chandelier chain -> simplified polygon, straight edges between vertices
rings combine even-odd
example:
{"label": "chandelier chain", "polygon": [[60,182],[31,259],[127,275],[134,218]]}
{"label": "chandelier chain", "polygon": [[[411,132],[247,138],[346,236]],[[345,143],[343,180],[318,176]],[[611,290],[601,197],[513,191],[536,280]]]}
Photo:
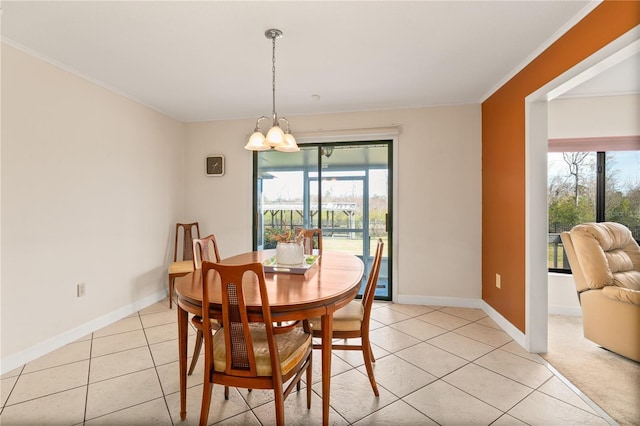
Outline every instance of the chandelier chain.
{"label": "chandelier chain", "polygon": [[275,64],[276,60],[275,56],[276,44],[276,38],[275,33],[272,37],[272,96],[272,100],[273,104],[272,105],[274,125],[277,123],[277,118],[275,104],[276,82],[275,75],[276,69]]}
{"label": "chandelier chain", "polygon": [[[253,151],[264,151],[274,148],[279,151],[284,152],[296,152],[300,151],[293,135],[291,134],[288,120],[284,117],[278,118],[276,111],[276,40],[282,36],[282,31],[275,29],[270,29],[264,32],[265,37],[270,38],[272,42],[272,123],[271,128],[264,134],[260,127],[260,123],[264,120],[268,120],[268,116],[263,116],[257,119],[254,131],[249,138],[249,140],[245,146],[245,149]],[[287,126],[283,129],[280,125],[279,121],[283,121]]]}

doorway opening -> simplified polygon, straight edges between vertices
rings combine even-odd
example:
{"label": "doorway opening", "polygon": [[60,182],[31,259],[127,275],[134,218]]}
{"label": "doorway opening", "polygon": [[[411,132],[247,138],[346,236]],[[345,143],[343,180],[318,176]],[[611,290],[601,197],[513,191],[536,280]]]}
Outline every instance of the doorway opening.
{"label": "doorway opening", "polygon": [[609,68],[632,51],[637,52],[640,42],[640,26],[630,31],[531,94],[525,100],[526,116],[525,166],[526,170],[526,202],[525,249],[527,254],[525,260],[525,347],[529,352],[542,353],[547,351],[548,325],[548,245],[548,230],[547,165],[548,141],[547,104],[551,100]]}

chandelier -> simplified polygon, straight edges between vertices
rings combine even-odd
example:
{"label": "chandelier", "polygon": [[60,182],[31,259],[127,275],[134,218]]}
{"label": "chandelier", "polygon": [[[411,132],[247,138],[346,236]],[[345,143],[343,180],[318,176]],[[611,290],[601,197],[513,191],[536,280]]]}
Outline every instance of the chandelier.
{"label": "chandelier", "polygon": [[[289,122],[286,118],[277,116],[275,104],[276,81],[275,78],[275,50],[276,40],[282,36],[282,31],[275,29],[270,29],[265,32],[265,37],[272,40],[272,108],[271,127],[265,135],[260,128],[261,123],[270,118],[263,116],[257,119],[255,128],[244,148],[253,151],[259,151],[268,150],[274,148],[279,151],[286,152],[296,152],[300,150],[293,136],[290,132]],[[286,125],[284,131],[281,126],[281,123]]]}

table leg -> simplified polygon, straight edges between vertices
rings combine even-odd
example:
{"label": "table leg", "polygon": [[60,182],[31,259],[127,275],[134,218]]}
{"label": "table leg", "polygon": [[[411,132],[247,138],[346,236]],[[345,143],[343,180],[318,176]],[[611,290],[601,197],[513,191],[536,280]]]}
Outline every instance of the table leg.
{"label": "table leg", "polygon": [[186,420],[186,402],[187,368],[187,350],[188,328],[188,315],[187,311],[181,308],[178,303],[177,311],[178,315],[179,353],[179,363],[180,385],[180,416],[181,420]]}
{"label": "table leg", "polygon": [[327,426],[329,422],[330,392],[331,367],[332,343],[333,312],[329,312],[321,317],[322,337],[322,394],[323,408],[322,412],[323,418],[323,426]]}

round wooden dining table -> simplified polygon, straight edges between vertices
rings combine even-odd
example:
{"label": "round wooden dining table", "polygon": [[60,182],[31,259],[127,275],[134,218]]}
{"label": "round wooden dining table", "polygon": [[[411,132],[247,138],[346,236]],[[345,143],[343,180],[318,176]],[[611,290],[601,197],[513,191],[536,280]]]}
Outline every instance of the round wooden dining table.
{"label": "round wooden dining table", "polygon": [[[324,251],[312,266],[303,274],[296,274],[282,271],[265,273],[265,277],[273,321],[286,321],[317,317],[321,317],[322,331],[322,377],[323,425],[328,425],[329,419],[331,364],[331,339],[333,327],[333,313],[353,300],[359,291],[364,272],[363,261],[354,255],[338,252]],[[183,421],[186,417],[188,313],[202,316],[202,278],[200,268],[177,280],[175,288],[178,300],[179,365],[180,369],[180,416]],[[219,263],[228,264],[244,264],[254,262],[261,262],[275,256],[275,250],[265,250],[245,253],[224,259]],[[209,309],[212,317],[221,318],[220,285],[214,278],[208,281],[210,298]],[[261,303],[257,294],[253,300],[249,296],[246,302],[249,310],[259,312],[261,308]]]}

